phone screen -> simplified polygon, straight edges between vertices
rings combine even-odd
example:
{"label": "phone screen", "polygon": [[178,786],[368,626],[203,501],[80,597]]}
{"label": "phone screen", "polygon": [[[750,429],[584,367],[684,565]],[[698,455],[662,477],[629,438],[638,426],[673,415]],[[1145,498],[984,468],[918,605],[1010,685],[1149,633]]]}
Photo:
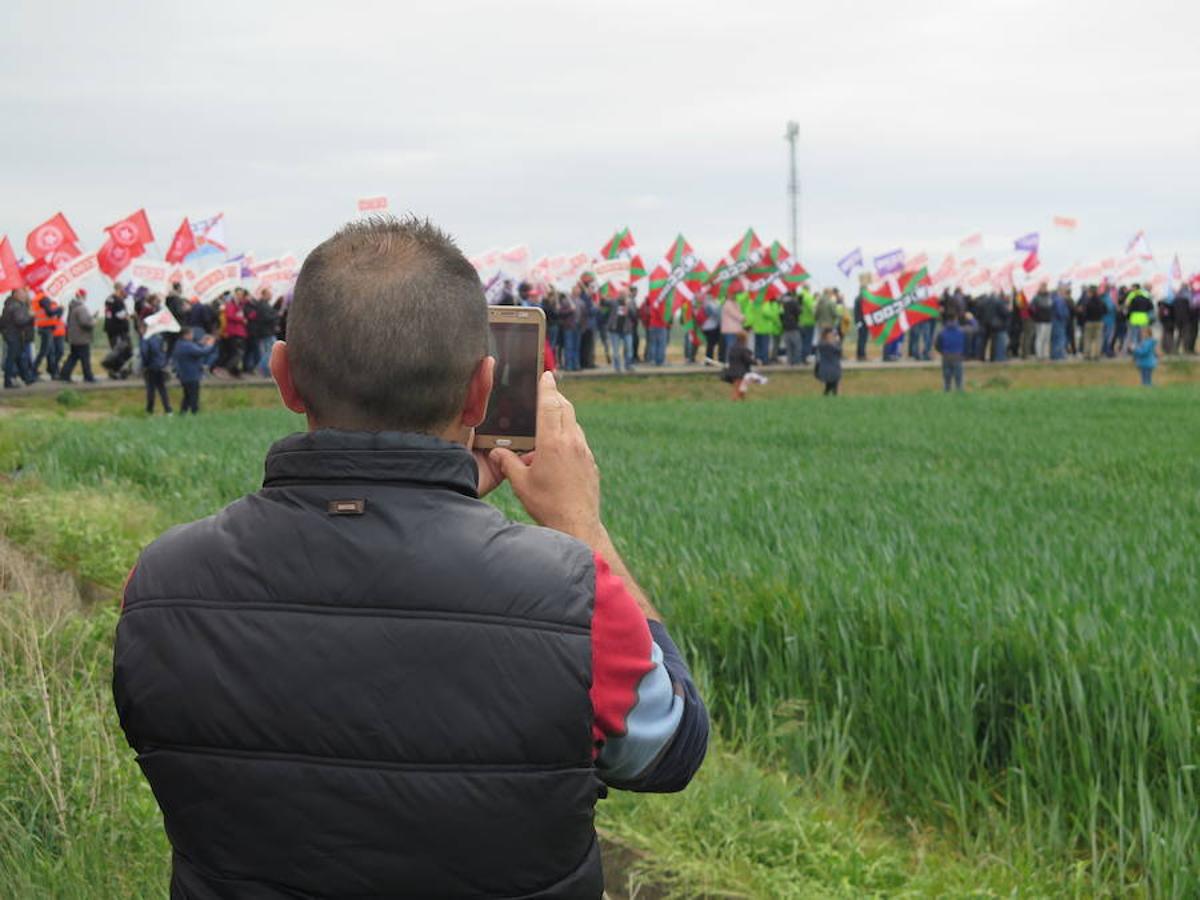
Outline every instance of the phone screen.
{"label": "phone screen", "polygon": [[480,434],[507,436],[534,436],[536,432],[539,344],[540,330],[536,323],[524,324],[505,322],[491,322],[489,330],[490,353],[496,360],[493,390],[490,397],[486,419],[477,429]]}

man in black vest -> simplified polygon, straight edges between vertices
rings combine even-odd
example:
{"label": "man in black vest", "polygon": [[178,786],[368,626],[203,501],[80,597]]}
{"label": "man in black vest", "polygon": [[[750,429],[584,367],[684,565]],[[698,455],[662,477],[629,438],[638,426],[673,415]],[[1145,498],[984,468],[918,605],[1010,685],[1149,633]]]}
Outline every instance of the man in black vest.
{"label": "man in black vest", "polygon": [[[474,427],[484,419],[495,363],[487,354],[487,307],[476,272],[449,239],[426,222],[373,220],[349,225],[308,255],[296,284],[286,338],[273,349],[271,369],[286,407],[307,417],[309,432],[281,439],[267,455],[263,488],[203,520],[171,530],[145,549],[128,580],[115,648],[114,694],[122,726],[159,803],[173,851],[173,898],[418,897],[600,897],[603,873],[593,825],[594,803],[610,787],[659,792],[683,789],[702,762],[708,734],[705,708],[666,628],[622,562],[600,519],[599,474],[572,407],[547,375],[540,384],[536,455],[470,452]],[[514,524],[480,498],[506,479],[538,527]]]}

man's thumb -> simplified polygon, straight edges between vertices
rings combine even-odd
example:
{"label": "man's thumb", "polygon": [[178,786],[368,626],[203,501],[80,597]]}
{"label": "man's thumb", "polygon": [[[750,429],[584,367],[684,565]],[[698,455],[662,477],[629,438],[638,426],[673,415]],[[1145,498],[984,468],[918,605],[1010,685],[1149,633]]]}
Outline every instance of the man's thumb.
{"label": "man's thumb", "polygon": [[517,454],[506,448],[496,448],[491,450],[489,456],[496,464],[505,478],[516,488],[522,484],[528,473],[528,468]]}

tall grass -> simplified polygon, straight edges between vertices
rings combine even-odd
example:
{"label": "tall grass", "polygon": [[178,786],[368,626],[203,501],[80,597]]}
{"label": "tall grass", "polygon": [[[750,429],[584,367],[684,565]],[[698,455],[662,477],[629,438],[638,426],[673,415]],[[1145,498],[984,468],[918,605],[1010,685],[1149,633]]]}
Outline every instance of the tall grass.
{"label": "tall grass", "polygon": [[165,890],[168,853],[154,799],[131,760],[115,719],[109,688],[111,673],[111,636],[116,620],[116,607],[106,606],[85,617],[70,599],[65,601],[62,580],[24,563],[0,544],[0,771],[0,897],[113,898],[161,896]]}
{"label": "tall grass", "polygon": [[[884,798],[897,819],[942,825],[964,854],[1054,859],[1097,893],[1138,892],[1181,897],[1200,895],[1197,714],[1200,710],[1200,634],[1193,604],[1200,567],[1194,545],[1200,514],[1197,388],[1152,391],[1110,390],[841,399],[831,403],[783,399],[738,405],[700,401],[582,405],[579,411],[602,465],[607,519],[621,549],[709,680],[711,705],[724,733],[766,761],[831,791],[859,785]],[[167,524],[203,515],[258,484],[265,446],[297,423],[285,414],[248,411],[186,421],[57,422],[8,419],[0,439],[0,466],[23,474],[10,488],[9,523],[58,521],[40,500],[46,492],[92,504],[117,493],[145,512],[143,522],[118,535],[120,565],[88,552],[77,561],[110,577],[130,563],[137,544]],[[515,512],[506,491],[496,501]]]}

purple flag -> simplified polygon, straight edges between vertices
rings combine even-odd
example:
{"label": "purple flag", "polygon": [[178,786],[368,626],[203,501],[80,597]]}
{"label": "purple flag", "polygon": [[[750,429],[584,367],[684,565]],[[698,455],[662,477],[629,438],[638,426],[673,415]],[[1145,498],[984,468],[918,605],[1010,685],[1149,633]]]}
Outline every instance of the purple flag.
{"label": "purple flag", "polygon": [[855,249],[838,261],[837,265],[845,277],[849,277],[853,270],[863,266],[863,259],[861,247]]}
{"label": "purple flag", "polygon": [[1039,246],[1039,232],[1032,232],[1016,239],[1014,242],[1014,249],[1030,253],[1037,253]]}
{"label": "purple flag", "polygon": [[902,271],[904,267],[905,255],[903,249],[897,249],[881,255],[874,258],[874,266],[879,277],[885,277]]}

